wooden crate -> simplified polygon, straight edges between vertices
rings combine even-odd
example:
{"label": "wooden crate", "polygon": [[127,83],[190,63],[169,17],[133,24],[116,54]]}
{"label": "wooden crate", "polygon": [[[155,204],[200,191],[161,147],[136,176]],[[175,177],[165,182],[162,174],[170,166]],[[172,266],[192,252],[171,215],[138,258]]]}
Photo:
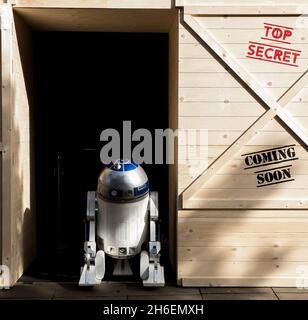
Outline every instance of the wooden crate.
{"label": "wooden crate", "polygon": [[[308,191],[307,166],[308,86],[307,82],[308,56],[308,8],[305,0],[285,1],[261,4],[256,0],[242,1],[233,6],[226,1],[217,5],[215,0],[134,0],[84,1],[15,0],[1,5],[2,157],[2,199],[0,245],[1,263],[9,266],[12,273],[11,281],[13,285],[35,256],[35,215],[33,185],[31,170],[31,124],[30,113],[32,101],[31,72],[31,29],[65,31],[168,32],[170,36],[169,63],[169,117],[171,129],[207,129],[207,141],[187,142],[180,139],[176,145],[177,161],[169,170],[169,213],[171,261],[179,284],[185,286],[294,286],[303,278],[302,269],[307,265],[308,241]],[[296,53],[296,62],[283,64],[248,57],[249,44],[266,43],[270,49],[288,48],[289,55]],[[265,39],[266,26],[281,26],[280,30],[292,30],[292,35],[279,42],[280,38]],[[254,163],[253,157],[274,158],[280,153],[281,159],[270,163]],[[260,176],[269,180],[268,186],[262,185]],[[284,159],[283,152],[290,153]]]}

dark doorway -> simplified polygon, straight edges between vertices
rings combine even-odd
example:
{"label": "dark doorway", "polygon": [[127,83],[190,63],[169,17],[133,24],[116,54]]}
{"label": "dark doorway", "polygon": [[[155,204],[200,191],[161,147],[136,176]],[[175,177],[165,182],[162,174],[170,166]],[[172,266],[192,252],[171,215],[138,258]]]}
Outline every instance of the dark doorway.
{"label": "dark doorway", "polygon": [[[30,270],[37,275],[66,278],[78,277],[83,260],[84,222],[87,190],[96,190],[98,176],[103,167],[99,155],[102,144],[99,140],[101,131],[107,128],[116,128],[121,134],[123,120],[132,120],[132,130],[146,128],[153,132],[155,128],[168,128],[168,33],[91,33],[63,32],[34,32],[34,91],[35,95],[34,118],[35,167],[36,171],[36,200],[38,239],[38,253],[37,260]],[[162,264],[166,265],[168,260],[168,165],[142,165],[149,177],[151,189],[159,191],[161,222],[161,233],[163,248]]]}

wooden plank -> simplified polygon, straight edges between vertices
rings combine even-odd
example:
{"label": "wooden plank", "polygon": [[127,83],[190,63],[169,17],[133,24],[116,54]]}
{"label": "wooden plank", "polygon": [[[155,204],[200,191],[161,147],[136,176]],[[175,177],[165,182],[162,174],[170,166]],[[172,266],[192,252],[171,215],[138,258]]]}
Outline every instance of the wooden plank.
{"label": "wooden plank", "polygon": [[[181,145],[183,146],[178,146],[178,159],[182,161],[183,165],[188,162],[184,160],[188,160],[192,163],[200,161],[208,160],[209,165],[220,155],[225,151],[228,146],[219,145],[215,146],[185,146]],[[242,160],[241,154],[245,153],[256,152],[256,146],[245,146],[242,150],[234,155],[232,159],[235,160]],[[297,156],[302,160],[307,160],[308,156],[307,151],[301,147],[297,147]],[[280,145],[271,145],[258,146],[259,151],[260,150],[282,146]]]}
{"label": "wooden plank", "polygon": [[182,88],[209,88],[213,87],[214,88],[222,87],[227,88],[239,88],[240,85],[230,74],[220,73],[216,76],[218,77],[213,77],[213,74],[207,73],[179,73],[179,86]]}
{"label": "wooden plank", "polygon": [[17,0],[13,2],[15,2],[15,6],[18,7],[42,7],[40,8],[49,7],[54,7],[59,8],[63,7],[74,8],[104,8],[108,7],[108,1],[106,0],[69,0],[64,1],[60,0],[51,1],[45,0]]}
{"label": "wooden plank", "polygon": [[242,219],[249,218],[276,218],[307,218],[308,216],[308,210],[271,210],[265,209],[267,210],[178,210],[178,218],[184,218],[188,219],[199,218],[244,218]]}
{"label": "wooden plank", "polygon": [[31,299],[40,300],[50,300],[54,297],[55,289],[58,284],[54,282],[49,282],[45,282],[23,283],[24,282],[17,283],[14,288],[15,289],[9,290],[0,290],[0,300],[4,299],[9,300],[33,300]]}
{"label": "wooden plank", "polygon": [[[179,137],[178,141],[179,146],[195,146],[196,148],[199,146],[209,146],[209,148],[212,146],[228,146],[234,142],[239,136],[243,131],[238,131],[222,130],[218,131],[210,130],[207,135],[208,135],[208,141],[187,141]],[[257,146],[266,145],[289,145],[294,144],[294,139],[285,131],[280,130],[278,131],[262,131],[262,133],[256,136],[247,143],[247,146],[256,146],[257,151]],[[232,118],[235,120],[237,118]]]}
{"label": "wooden plank", "polygon": [[[223,261],[216,262],[202,261],[186,261],[182,262],[179,262],[178,271],[179,277],[182,278],[190,277],[196,275],[200,278],[204,277],[209,278],[221,277],[222,275],[225,277],[235,277],[239,278],[246,277],[268,277],[272,275],[276,277],[299,277],[295,269],[299,266],[298,262],[261,262],[255,263],[240,261],[225,262]],[[258,286],[262,286],[261,282]]]}
{"label": "wooden plank", "polygon": [[32,158],[33,156],[33,150],[30,142],[32,129],[30,126],[30,118],[33,105],[32,94],[33,90],[32,81],[33,68],[32,63],[32,34],[29,28],[19,16],[15,15],[14,18],[13,41],[13,61],[14,65],[13,72],[13,79],[15,87],[14,94],[13,112],[14,126],[12,132],[12,150],[14,157],[12,181],[12,186],[15,192],[19,194],[18,199],[14,198],[12,213],[14,220],[14,226],[13,233],[14,245],[12,249],[14,257],[14,265],[15,273],[14,277],[16,281],[29,266],[36,256],[36,214],[34,209],[33,196],[30,191],[34,187],[34,183],[33,166]]}
{"label": "wooden plank", "polygon": [[[257,184],[255,175],[249,174],[230,174],[226,175],[220,174],[216,174],[214,179],[210,179],[207,181],[206,186],[200,186],[201,189],[205,188],[208,189],[233,189],[236,187],[239,189],[250,189],[255,190],[256,193],[260,190],[256,190],[256,184]],[[292,178],[295,181],[290,181],[286,183],[271,185],[271,189],[290,189],[307,188],[308,186],[308,179],[307,175],[296,174],[292,174]],[[178,184],[180,188],[185,187],[189,183],[197,176],[181,174],[179,178]],[[202,199],[197,200],[202,202]],[[289,198],[284,200],[289,201]],[[210,199],[203,199],[206,200],[212,200]],[[305,198],[301,200],[305,201]],[[265,189],[269,191],[270,189]],[[194,199],[194,197],[191,198]]]}
{"label": "wooden plank", "polygon": [[[195,154],[190,154],[190,159],[194,159],[194,155],[198,160],[200,157],[203,159],[207,157],[214,157],[217,155],[216,151],[212,152],[207,150],[209,148],[217,148],[218,146],[222,146],[227,147],[236,139],[240,136],[243,130],[227,130],[223,129],[218,131],[214,130],[207,130],[206,129],[207,133],[204,139],[197,139],[198,137],[194,139],[187,141],[187,138],[180,136],[178,142],[179,140],[179,154],[184,153],[185,151]],[[279,145],[281,141],[294,141],[288,138],[281,132],[275,131],[277,132],[263,132],[262,135],[267,136],[272,138],[268,141],[263,141],[258,139],[253,142],[249,144],[255,146],[264,145],[268,142],[268,145]],[[181,121],[185,123],[185,117],[182,117]],[[224,148],[219,148],[223,153]],[[187,126],[189,126],[189,121],[187,121]],[[192,129],[194,130],[198,133],[197,129]],[[278,137],[281,133],[282,137]],[[187,117],[188,120],[192,117]],[[237,120],[235,116],[233,119]],[[202,120],[201,122],[201,128],[202,126]]]}
{"label": "wooden plank", "polygon": [[[230,160],[226,165],[221,168],[217,174],[223,178],[227,179],[231,179],[236,175],[239,179],[244,178],[250,179],[249,176],[255,177],[255,170],[245,170],[243,163],[243,160]],[[257,190],[253,189],[251,190],[247,190],[248,194],[244,193],[243,194],[243,190],[235,186],[230,190],[225,194],[226,199],[233,199],[233,197],[240,199],[249,199],[250,196],[252,200],[260,198],[260,196],[264,191],[264,195],[272,189],[269,186],[266,190],[262,189]],[[204,166],[201,162],[199,164],[192,162],[193,163],[184,164],[180,163],[179,167],[181,174],[184,177],[188,175],[199,175]],[[218,188],[211,191],[212,188],[208,188],[208,186],[204,186],[194,195],[194,199],[202,199],[203,197],[208,198],[211,194],[214,199],[221,199],[221,194],[218,193],[225,189],[221,188]],[[295,175],[308,175],[308,160],[297,160],[300,162],[293,162],[292,165],[291,172],[292,176]],[[290,198],[283,198],[286,199],[292,200],[294,195],[297,199],[305,199],[305,190],[306,189],[302,188],[297,189],[298,193],[296,197],[296,191],[290,194]],[[253,194],[253,190],[257,193],[258,194]],[[275,200],[275,195],[271,195],[272,196]],[[216,191],[217,193],[216,197],[214,196]],[[271,197],[269,195],[265,198]],[[289,165],[286,162],[285,165]]]}
{"label": "wooden plank", "polygon": [[34,30],[52,31],[85,32],[169,32],[172,26],[174,19],[177,14],[177,10],[173,10],[157,9],[153,10],[143,9],[103,9],[87,8],[83,9],[73,8],[36,8],[18,7],[14,6],[14,12],[18,13],[27,24]]}
{"label": "wooden plank", "polygon": [[[2,186],[3,235],[2,260],[4,264],[8,265],[10,269],[10,280],[12,285],[16,282],[33,257],[32,254],[35,250],[35,244],[33,240],[35,233],[35,216],[31,213],[30,196],[30,168],[29,123],[29,110],[28,97],[25,86],[25,81],[31,72],[26,64],[31,58],[31,54],[28,50],[31,46],[29,39],[26,26],[16,18],[14,25],[13,20],[12,9],[10,5],[4,5],[3,10],[1,35],[2,59],[2,133],[5,151],[2,157],[2,166],[3,170],[2,181]],[[18,29],[21,25],[22,41],[17,42],[15,25]],[[23,67],[21,67],[20,51],[27,50],[27,54],[23,58]],[[21,70],[28,72],[25,78],[21,76]],[[17,199],[15,193],[18,193]]]}
{"label": "wooden plank", "polygon": [[208,293],[202,294],[202,299],[205,300],[278,300],[277,296],[272,292],[268,292],[270,293],[254,293],[234,294],[226,294],[220,293],[222,294],[216,294]]}
{"label": "wooden plank", "polygon": [[168,0],[64,0],[66,1],[60,0],[15,0],[15,7],[33,7],[48,8],[52,7],[61,8],[129,8],[140,8],[155,9],[159,8],[164,9],[168,9],[172,8],[172,1]]}
{"label": "wooden plank", "polygon": [[[292,168],[291,171],[292,179],[286,183],[275,184],[262,188],[257,188],[257,179],[255,175],[236,174],[232,175],[222,174],[216,175],[215,179],[211,179],[206,185],[199,188],[190,199],[192,201],[190,205],[197,202],[201,203],[204,201],[208,201],[213,204],[216,203],[220,208],[219,201],[222,201],[224,191],[227,197],[223,200],[229,201],[228,203],[232,203],[232,200],[238,200],[242,203],[246,203],[246,201],[251,200],[256,204],[258,199],[261,200],[273,200],[273,204],[277,202],[281,197],[278,190],[285,190],[296,189],[290,193],[290,198],[285,198],[283,208],[286,203],[292,203],[302,206],[306,206],[306,198],[305,196],[299,199],[293,199],[293,194],[295,195],[296,191],[295,190],[307,188],[307,182],[304,182],[308,175],[300,175],[292,174]],[[179,180],[178,185],[180,189],[187,188],[185,187],[201,174],[199,173],[204,167],[200,161],[200,171],[190,171],[179,175]],[[256,195],[251,199],[247,198],[255,190]],[[271,192],[271,196],[263,197],[266,191]],[[202,198],[205,194],[214,196],[212,198]],[[207,207],[201,207],[186,207],[186,209],[193,208],[198,209],[202,209]],[[232,198],[232,196],[236,196],[236,198]],[[232,193],[231,190],[235,190]]]}
{"label": "wooden plank", "polygon": [[214,287],[210,288],[200,288],[200,292],[202,293],[215,294],[250,294],[262,294],[271,293],[273,292],[272,288],[264,287],[249,287],[251,288],[241,287],[225,288],[217,287]]}
{"label": "wooden plank", "polygon": [[[245,129],[254,124],[260,118],[251,116],[251,117],[238,116],[230,117],[225,117],[223,116],[219,117],[195,116],[191,117],[187,116],[183,117],[179,116],[179,129],[205,130],[214,131],[220,128],[220,131],[226,131],[230,132],[234,131],[241,132],[245,131]],[[264,126],[264,131],[269,132],[281,132],[285,131],[283,126],[279,123],[275,121],[270,122],[270,118],[268,122]],[[293,117],[295,123],[301,126],[306,127],[308,126],[308,117],[300,116],[302,117]]]}
{"label": "wooden plank", "polygon": [[[234,102],[247,103],[254,103],[256,100],[244,89],[240,87],[230,88],[232,87],[225,87],[221,86],[221,87],[184,87],[179,87],[180,102],[219,102],[230,103]],[[266,91],[270,92],[277,99],[282,95],[283,95],[286,89],[284,88],[272,88]],[[297,102],[308,102],[308,97],[305,89],[292,101]]]}
{"label": "wooden plank", "polygon": [[[220,145],[200,146],[194,146],[182,145],[178,147],[178,154],[179,164],[194,166],[195,165],[202,165],[202,162],[207,161],[208,164],[212,164],[215,159],[222,153],[226,150],[228,146],[221,144]],[[249,146],[245,146],[244,150],[252,152],[256,152],[256,146],[258,150],[263,150],[270,147],[281,147],[281,143],[274,146],[270,144],[268,145],[262,145],[262,144],[255,146],[253,145]],[[308,156],[307,151],[301,147],[297,147],[297,156],[302,160],[307,160]],[[233,160],[234,159],[242,160],[241,151],[233,156]],[[284,140],[281,141],[285,142]]]}
{"label": "wooden plank", "polygon": [[287,218],[277,219],[279,218],[254,218],[240,219],[232,218],[234,219],[222,218],[218,219],[213,218],[209,219],[201,218],[194,218],[192,222],[182,218],[178,220],[178,233],[182,233],[181,239],[187,238],[188,239],[196,239],[206,237],[211,234],[213,236],[223,232],[239,236],[240,238],[240,234],[254,233],[254,234],[273,233],[306,233],[308,224],[307,219],[299,218],[295,219]]}
{"label": "wooden plank", "polygon": [[226,101],[233,102],[255,102],[255,100],[245,89],[241,88],[179,88],[179,92],[180,102],[201,102],[205,101],[209,102],[216,101],[222,102]]}
{"label": "wooden plank", "polygon": [[[300,30],[307,29],[308,25],[307,23],[308,19],[307,15],[272,16],[268,17],[260,16],[257,15],[253,17],[247,16],[235,16],[225,15],[223,16],[197,16],[195,17],[201,25],[208,29],[242,29],[249,30],[260,29],[264,29],[263,24],[265,22],[292,27],[295,30],[299,29]],[[265,21],[270,18],[270,21]],[[180,27],[183,29],[183,26]]]}
{"label": "wooden plank", "polygon": [[[246,46],[240,46],[247,50],[247,48],[249,41],[258,41],[262,42],[261,38],[264,37],[265,30],[264,27],[264,22],[272,22],[270,17],[264,18],[264,21],[260,24],[258,28],[253,29],[249,29],[248,33],[244,24],[242,29],[225,28],[221,29],[209,29],[211,33],[219,43],[224,44],[243,44]],[[306,24],[306,28],[300,29],[296,29],[293,33],[291,38],[290,36],[290,41],[292,42],[292,46],[287,45],[284,47],[301,50],[305,51],[308,41],[307,34],[308,20],[307,18]],[[190,34],[188,30],[184,31],[186,29],[182,29],[179,38],[182,43],[190,43],[195,44],[197,40]],[[272,45],[281,46],[277,42],[268,40],[265,42]],[[201,22],[202,27],[207,28]],[[195,20],[200,21],[197,16]],[[254,18],[251,18],[252,21]]]}
{"label": "wooden plank", "polygon": [[[2,142],[4,151],[1,156],[2,160],[1,168],[2,170],[1,175],[2,181],[1,185],[2,199],[1,217],[2,215],[1,228],[2,230],[1,235],[2,239],[1,244],[1,263],[9,267],[10,271],[12,268],[12,254],[11,249],[13,242],[12,234],[13,222],[11,214],[12,206],[11,180],[12,170],[12,154],[10,149],[11,145],[12,113],[13,94],[12,65],[12,12],[9,5],[2,5],[1,14],[1,86],[2,120],[1,124],[2,138]],[[10,278],[11,284],[12,284],[18,279]]]}
{"label": "wooden plank", "polygon": [[302,288],[290,287],[292,288],[288,287],[276,287],[272,288],[275,293],[297,293],[299,294],[304,293],[308,293],[308,288]]}
{"label": "wooden plank", "polygon": [[[169,33],[169,107],[168,114],[169,124],[169,128],[176,130],[178,127],[178,32],[179,16],[175,14],[173,25]],[[177,267],[176,236],[177,214],[177,176],[178,172],[177,167],[177,144],[174,145],[175,164],[168,166],[168,197],[169,237],[169,260],[171,264],[171,268],[175,271]]]}
{"label": "wooden plank", "polygon": [[257,200],[245,199],[224,200],[210,199],[190,199],[186,201],[187,207],[197,209],[201,208],[216,209],[261,209],[265,208],[272,209],[304,209],[308,208],[308,201],[300,199],[298,200],[269,200],[265,199],[265,200],[261,198]]}
{"label": "wooden plank", "polygon": [[246,276],[240,275],[242,276],[234,276],[228,277],[224,276],[216,277],[210,276],[212,277],[191,276],[180,277],[182,286],[187,287],[201,287],[199,286],[208,287],[217,287],[221,286],[226,287],[255,287],[262,286],[260,287],[281,286],[286,286],[293,287],[296,285],[296,281],[297,277],[295,276]]}
{"label": "wooden plank", "polygon": [[[128,283],[122,284],[123,288],[118,288],[124,292],[124,293],[129,294],[136,296],[144,296],[142,297],[154,295],[160,296],[159,295],[178,297],[177,296],[185,294],[191,295],[195,295],[201,292],[197,289],[193,288],[189,289],[189,288],[183,290],[183,289],[176,286],[172,284],[169,284],[164,287],[158,287],[153,290],[145,290],[143,286],[136,285],[135,283],[127,284]],[[112,286],[116,283],[110,283],[110,288],[108,288],[110,292],[110,290],[114,290]],[[108,293],[108,290],[105,290],[106,293]]]}
{"label": "wooden plank", "polygon": [[214,130],[220,128],[224,131],[243,131],[258,119],[258,117],[237,117],[179,117],[179,129],[199,129]]}
{"label": "wooden plank", "polygon": [[[239,102],[215,101],[209,102],[179,102],[179,117],[196,117],[198,116],[213,117],[223,116],[230,117],[242,116],[247,117],[258,117],[264,112],[264,108],[256,102]],[[292,110],[294,115],[298,115],[302,116],[307,115],[308,117],[308,110],[306,113],[305,107],[295,102],[291,109],[291,103],[289,109]],[[308,102],[306,105],[308,106]]]}
{"label": "wooden plank", "polygon": [[[245,64],[245,69],[250,73],[268,73],[270,74],[274,72],[283,74],[286,73],[293,73],[305,72],[307,69],[308,59],[301,59],[299,67],[295,68],[291,68],[286,65],[281,65],[273,63],[260,64],[260,61],[255,60],[251,59],[237,59],[238,63],[242,60]],[[227,72],[227,66],[223,67],[219,62],[212,58],[202,59],[204,58],[179,58],[179,68],[180,72],[197,72],[218,73],[222,72],[223,73]]]}
{"label": "wooden plank", "polygon": [[179,51],[179,58],[197,58],[208,59],[212,58],[212,56],[200,43],[190,44],[183,44],[183,42],[180,46]]}
{"label": "wooden plank", "polygon": [[179,263],[186,261],[218,261],[216,262],[225,261],[251,261],[256,262],[263,261],[296,262],[307,263],[308,259],[308,247],[260,247],[216,247],[201,247],[179,246],[178,251],[178,257]]}
{"label": "wooden plank", "polygon": [[[215,131],[220,127],[220,131],[235,132],[233,131],[241,132],[245,131],[245,129],[257,121],[258,117],[240,117],[242,116],[226,117],[222,116],[220,117],[194,116],[192,117],[187,116],[183,117],[179,117],[179,128],[181,129],[204,130]],[[284,132],[286,127],[275,121],[270,122],[270,118],[268,122],[264,126],[264,132]],[[294,122],[302,126],[306,127],[308,124],[308,117],[300,116],[302,117],[294,117]]]}
{"label": "wooden plank", "polygon": [[[211,53],[206,50],[202,44],[198,43],[181,43],[179,54],[179,58],[198,58],[207,59],[212,58]],[[232,57],[236,59],[238,63],[244,64],[249,63],[250,59],[245,58],[248,50],[249,39],[245,42],[239,43],[228,43],[220,42],[226,50],[228,50],[232,56]],[[299,56],[298,60],[298,64],[302,64],[304,60],[308,58],[308,44],[303,44],[292,44],[292,48],[296,49],[301,50],[300,58]],[[262,69],[262,66],[272,65],[273,63],[268,62],[260,63],[259,61],[259,65]],[[277,45],[277,43],[267,43],[273,45]],[[292,67],[288,66],[287,67],[289,68],[285,68],[286,71]],[[293,67],[298,72],[297,67]],[[250,38],[250,40],[256,38]]]}
{"label": "wooden plank", "polygon": [[[243,160],[239,160],[231,160],[220,169],[217,174],[225,177],[231,175],[236,175],[240,176],[245,175],[251,175],[255,177],[255,170],[245,170],[245,164]],[[201,170],[203,169],[204,165],[195,163],[194,165],[190,164],[184,164],[180,163],[179,168],[180,174],[184,176],[187,175],[200,174]],[[298,159],[292,163],[292,175],[308,175],[308,164],[307,160]],[[205,194],[201,195],[197,192],[194,197],[195,199],[197,195],[208,198],[209,194]],[[253,200],[256,197],[252,194],[248,196],[248,198],[251,196]],[[239,190],[235,186],[234,191]],[[304,196],[304,189],[300,189],[303,191],[302,195]],[[297,194],[301,197],[301,192]],[[266,189],[270,191],[270,187]],[[206,188],[202,190],[210,190]],[[228,198],[228,194],[226,194],[226,198]],[[222,190],[218,188],[217,190]],[[258,190],[261,192],[263,190]]]}
{"label": "wooden plank", "polygon": [[[182,87],[207,88],[205,87],[212,88],[210,87],[236,88],[241,87],[239,83],[233,78],[231,74],[225,73],[218,73],[214,78],[212,73],[191,72],[193,73],[179,73],[179,86]],[[302,73],[285,73],[282,78],[281,73],[260,73],[256,74],[256,73],[252,76],[257,77],[263,88],[287,88],[301,77]],[[308,83],[304,83],[302,87],[308,87]]]}
{"label": "wooden plank", "polygon": [[[198,160],[205,160],[209,158],[217,158],[217,156],[223,152],[226,147],[227,146],[216,146],[208,148],[207,146],[199,146],[201,147],[195,146],[185,146],[181,145],[179,146],[178,147],[178,159],[184,160],[188,159],[193,161]],[[187,162],[182,162],[185,163]]]}
{"label": "wooden plank", "polygon": [[[254,28],[250,27],[251,22],[254,22],[255,18],[250,18],[250,22],[246,21],[247,25],[249,25],[249,29],[244,25],[245,21],[242,22],[243,24],[241,28],[224,27],[217,29],[212,29],[207,27],[206,24],[202,26],[209,30],[216,36],[216,35],[220,37],[220,43],[226,44],[233,45],[232,48],[236,49],[236,53],[240,58],[239,48],[243,48],[242,56],[243,56],[243,52],[247,51],[249,41],[257,41],[264,36],[264,18],[262,18],[263,21],[257,26]],[[292,48],[302,50],[302,45],[308,43],[308,40],[305,36],[308,30],[308,19],[304,23],[303,28],[294,28],[294,37],[292,37]],[[183,28],[179,30],[179,41],[181,45],[187,44],[196,45],[200,44],[198,41],[187,29]],[[273,41],[267,40],[266,43],[276,45]],[[271,18],[267,19],[272,22]],[[238,19],[244,20],[242,17]],[[199,21],[198,16],[196,19]],[[228,46],[229,48],[232,46]]]}
{"label": "wooden plank", "polygon": [[185,5],[185,13],[193,15],[205,15],[203,16],[212,15],[254,15],[287,15],[296,14],[296,15],[308,13],[308,5],[281,5],[277,6],[269,5],[264,5],[260,6],[256,5],[240,5],[238,4],[230,6],[226,5],[219,5],[209,4],[209,3],[205,6],[203,2],[202,5],[198,6],[194,3],[194,5]]}
{"label": "wooden plank", "polygon": [[[242,230],[243,224],[248,225],[247,233],[249,233],[250,227],[254,228],[253,224],[256,223],[257,227],[262,227],[262,223],[265,228],[269,228],[268,223],[273,223],[275,222],[280,223],[286,227],[288,222],[289,223],[296,227],[298,226],[301,230],[303,226],[299,224],[308,223],[307,209],[298,210],[292,209],[288,209],[288,211],[293,212],[299,211],[301,212],[305,212],[306,214],[302,216],[297,216],[293,217],[291,214],[288,216],[280,216],[278,213],[277,216],[270,216],[264,217],[255,215],[251,216],[246,215],[243,213],[242,215],[226,217],[227,216],[220,216],[219,213],[215,216],[202,216],[201,213],[193,218],[182,217],[178,217],[179,221],[179,224],[183,224],[183,228],[187,228],[192,225],[200,229],[205,225],[212,223],[226,227],[230,227],[230,233],[232,230],[231,226],[239,225],[235,228],[239,228]],[[283,232],[283,230],[278,228],[281,226],[274,226],[272,232]],[[254,211],[259,212],[259,210],[247,209],[249,210],[242,210],[245,212],[249,212]],[[209,211],[205,209],[199,211],[202,212]],[[263,213],[269,209],[263,209]],[[241,210],[236,210],[234,211],[238,212]],[[292,232],[290,228],[290,230],[286,232]],[[185,209],[180,211],[186,211]],[[190,211],[195,211],[193,210],[187,210]],[[216,211],[212,209],[211,211]],[[271,230],[267,231],[271,232]]]}
{"label": "wooden plank", "polygon": [[202,234],[197,236],[179,236],[178,245],[180,247],[188,246],[205,248],[206,247],[246,247],[250,248],[255,247],[264,247],[268,246],[277,247],[308,247],[308,236],[306,232],[306,234],[292,233],[294,234],[286,233],[262,233],[254,234],[256,233],[222,235],[218,233],[215,235],[211,234],[207,235]]}
{"label": "wooden plank", "polygon": [[[222,116],[229,117],[235,117],[239,116],[248,117],[255,117],[259,116],[264,112],[264,108],[256,102],[235,102],[237,103],[222,101],[224,102],[179,102],[179,117],[195,117],[199,116],[214,117]],[[290,114],[295,117],[308,117],[308,102],[303,102],[299,103],[295,102],[288,104],[287,109]],[[267,140],[264,140],[265,144],[267,144]]]}
{"label": "wooden plank", "polygon": [[279,300],[308,300],[308,293],[306,292],[304,293],[277,293]]}

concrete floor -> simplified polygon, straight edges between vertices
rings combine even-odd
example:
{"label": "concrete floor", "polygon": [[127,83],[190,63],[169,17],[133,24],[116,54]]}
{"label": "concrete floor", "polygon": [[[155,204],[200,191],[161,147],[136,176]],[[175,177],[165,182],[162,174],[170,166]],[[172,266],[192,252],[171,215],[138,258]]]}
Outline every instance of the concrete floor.
{"label": "concrete floor", "polygon": [[81,288],[75,283],[38,282],[30,283],[19,283],[9,290],[0,290],[0,300],[10,299],[35,300],[308,300],[308,290],[293,288],[225,288],[221,287],[199,288],[185,288],[170,284],[163,288],[143,288],[141,284],[131,283],[122,283],[106,282],[99,286],[92,288]]}

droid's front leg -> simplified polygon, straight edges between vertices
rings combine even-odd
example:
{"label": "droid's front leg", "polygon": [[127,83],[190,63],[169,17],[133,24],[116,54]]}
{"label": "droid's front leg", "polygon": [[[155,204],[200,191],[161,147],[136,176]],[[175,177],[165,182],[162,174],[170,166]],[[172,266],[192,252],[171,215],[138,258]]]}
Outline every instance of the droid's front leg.
{"label": "droid's front leg", "polygon": [[81,271],[81,276],[79,282],[79,286],[91,286],[95,285],[100,284],[104,276],[105,270],[105,255],[104,251],[100,250],[96,253],[96,225],[95,227],[96,219],[96,193],[93,191],[89,191],[87,195],[87,219],[89,226],[88,239],[84,243],[84,253],[85,263]]}
{"label": "droid's front leg", "polygon": [[141,251],[140,264],[140,275],[143,281],[143,286],[161,287],[165,285],[164,272],[164,267],[160,265],[160,256],[161,244],[159,239],[159,235],[157,231],[158,217],[158,193],[151,191],[150,194],[149,204],[150,226],[150,231],[149,252],[145,251]]}

